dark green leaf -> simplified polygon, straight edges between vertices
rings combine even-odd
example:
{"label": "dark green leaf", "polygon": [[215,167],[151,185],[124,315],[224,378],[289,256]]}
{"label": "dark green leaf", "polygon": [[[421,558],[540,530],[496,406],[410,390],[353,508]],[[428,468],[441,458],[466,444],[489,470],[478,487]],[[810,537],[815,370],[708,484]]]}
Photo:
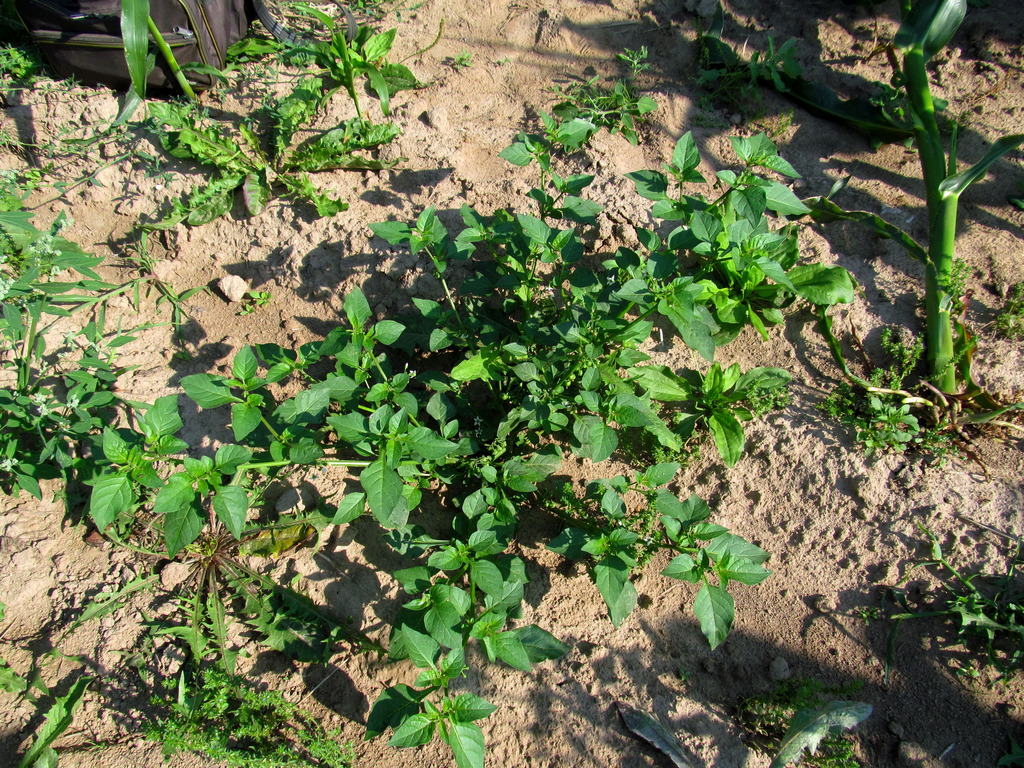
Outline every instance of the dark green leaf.
{"label": "dark green leaf", "polygon": [[731,628],[734,618],[734,600],[725,589],[711,584],[705,584],[699,591],[694,600],[693,610],[701,625],[702,632],[708,640],[712,649],[716,648],[727,636]]}
{"label": "dark green leaf", "polygon": [[634,608],[637,600],[637,591],[629,579],[630,568],[619,556],[608,556],[594,566],[594,580],[608,608],[610,618],[614,626],[618,627]]}
{"label": "dark green leaf", "polygon": [[136,501],[129,478],[123,475],[107,475],[102,477],[94,484],[90,499],[90,514],[98,529],[102,532],[117,519],[120,514],[131,510]]}
{"label": "dark green leaf", "polygon": [[378,459],[362,470],[360,477],[360,482],[366,494],[367,501],[371,512],[381,525],[387,528],[398,528],[404,526],[408,520],[409,506],[403,495],[403,483],[398,473],[387,467],[382,459]]}
{"label": "dark green leaf", "polygon": [[534,625],[528,625],[511,631],[517,635],[525,650],[530,662],[535,663],[562,657],[569,651],[570,647],[556,638],[548,632]]}
{"label": "dark green leaf", "polygon": [[396,728],[409,718],[417,714],[420,709],[420,703],[428,692],[416,690],[404,684],[399,684],[385,689],[380,695],[374,704],[367,718],[366,731],[366,737],[371,738],[381,734],[389,727]]}
{"label": "dark green leaf", "polygon": [[435,721],[422,714],[413,714],[396,727],[388,745],[392,747],[405,748],[420,746],[427,743],[433,738],[437,725]]}
{"label": "dark green leaf", "polygon": [[232,394],[224,379],[210,374],[194,374],[183,378],[181,383],[186,395],[202,408],[214,408],[225,404],[242,401],[239,397]]}
{"label": "dark green leaf", "polygon": [[218,489],[213,499],[213,509],[218,517],[235,539],[240,540],[244,531],[249,505],[249,499],[245,488],[237,485],[226,485]]}

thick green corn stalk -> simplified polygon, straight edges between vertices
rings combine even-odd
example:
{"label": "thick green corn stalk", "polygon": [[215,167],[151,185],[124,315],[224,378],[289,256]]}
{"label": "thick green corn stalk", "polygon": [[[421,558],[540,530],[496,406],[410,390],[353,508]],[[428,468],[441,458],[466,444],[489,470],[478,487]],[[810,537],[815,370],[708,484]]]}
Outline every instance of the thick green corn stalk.
{"label": "thick green corn stalk", "polygon": [[967,349],[958,349],[958,339],[963,343],[964,336],[955,332],[952,313],[957,297],[950,294],[950,282],[955,252],[956,220],[959,196],[966,187],[985,176],[989,167],[1006,152],[1024,142],[1024,135],[1007,136],[997,141],[983,159],[967,170],[957,173],[955,145],[951,147],[948,162],[940,134],[926,68],[927,60],[948,43],[965,17],[967,0],[925,0],[921,2],[904,3],[904,20],[894,42],[903,55],[905,86],[914,118],[916,141],[923,169],[929,225],[929,238],[926,263],[926,357],[931,382],[945,393],[957,393],[960,382],[971,386]]}

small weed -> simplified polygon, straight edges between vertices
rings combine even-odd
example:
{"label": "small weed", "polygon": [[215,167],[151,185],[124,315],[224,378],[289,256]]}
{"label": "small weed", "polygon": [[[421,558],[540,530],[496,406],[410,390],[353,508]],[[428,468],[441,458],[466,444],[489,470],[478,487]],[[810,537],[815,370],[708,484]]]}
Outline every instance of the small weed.
{"label": "small weed", "polygon": [[[717,107],[740,111],[744,115],[756,115],[761,111],[763,103],[760,86],[761,80],[779,80],[777,87],[782,88],[780,73],[792,76],[800,75],[800,68],[794,59],[796,40],[790,39],[777,48],[774,39],[769,38],[767,52],[754,51],[748,61],[738,57],[731,65],[713,61],[706,45],[703,50],[697,76],[697,84],[705,89],[705,94],[698,105],[705,112]],[[702,34],[700,39],[703,45],[706,39]]]}
{"label": "small weed", "polygon": [[1004,307],[996,321],[996,327],[999,334],[1008,339],[1019,340],[1024,339],[1024,281],[1013,286],[1008,293]]}
{"label": "small weed", "polygon": [[[252,689],[243,679],[209,668],[193,676],[184,670],[177,682],[169,685],[172,697],[168,714],[147,728],[147,736],[163,745],[164,754],[168,757],[182,751],[195,751],[233,768],[347,768],[352,765],[354,753],[350,745],[338,743],[338,733],[326,731],[318,719],[288,701],[277,691]],[[153,704],[167,708],[168,701],[155,698]]]}
{"label": "small weed", "polygon": [[472,56],[465,48],[461,52],[450,61],[450,66],[454,71],[458,72],[464,69],[470,68],[473,64]]}
{"label": "small weed", "polygon": [[[1024,564],[1024,541],[997,530],[984,527],[1005,542],[1005,569],[1001,572],[967,571],[956,568],[945,554],[937,537],[919,524],[919,528],[930,541],[929,557],[911,567],[901,583],[906,582],[915,569],[923,567],[931,570],[940,582],[935,598],[924,610],[910,609],[904,589],[894,589],[895,598],[906,609],[903,613],[893,616],[894,624],[889,643],[890,649],[894,646],[896,633],[902,621],[915,618],[938,617],[951,621],[955,630],[957,644],[973,649],[983,649],[987,662],[1004,675],[1024,667],[1024,637],[1021,632],[1024,621],[1024,594],[1020,580],[1020,569]],[[892,664],[889,657],[886,668]],[[961,674],[968,668],[961,667]]]}
{"label": "small weed", "polygon": [[[809,710],[818,710],[836,696],[847,696],[856,692],[860,685],[855,684],[841,688],[831,688],[814,679],[793,679],[784,681],[772,692],[742,699],[736,708],[736,718],[743,729],[750,735],[753,746],[762,753],[775,754],[783,744],[798,713]],[[855,758],[853,741],[847,737],[829,734],[820,741],[816,753],[806,755],[800,764],[811,768],[859,768],[862,764]]]}
{"label": "small weed", "polygon": [[576,119],[588,121],[599,128],[604,127],[612,133],[620,133],[633,145],[638,144],[637,124],[659,107],[651,97],[638,95],[634,77],[646,67],[647,49],[642,48],[637,51],[628,50],[617,57],[628,66],[629,72],[624,79],[615,80],[608,86],[599,83],[599,77],[595,75],[584,81],[572,83],[564,87],[556,86],[550,90],[559,101],[552,109],[553,114],[565,121]]}
{"label": "small weed", "polygon": [[241,316],[248,315],[268,305],[272,299],[272,295],[270,291],[251,291],[246,294],[241,310],[237,313]]}
{"label": "small weed", "polygon": [[881,346],[890,362],[888,366],[875,368],[867,380],[867,389],[845,381],[819,406],[822,411],[839,422],[855,429],[857,441],[864,447],[866,455],[870,456],[879,451],[904,452],[910,450],[931,454],[940,460],[959,451],[954,433],[922,424],[912,407],[921,401],[904,389],[904,383],[916,369],[924,350],[924,341],[920,337],[901,338],[894,328],[888,327],[882,331]]}

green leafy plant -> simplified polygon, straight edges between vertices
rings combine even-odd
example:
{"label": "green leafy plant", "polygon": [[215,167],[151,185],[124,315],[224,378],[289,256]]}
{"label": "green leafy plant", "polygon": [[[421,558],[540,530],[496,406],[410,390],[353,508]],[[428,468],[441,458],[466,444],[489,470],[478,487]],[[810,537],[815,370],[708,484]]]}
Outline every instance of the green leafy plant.
{"label": "green leafy plant", "polygon": [[35,737],[18,764],[18,768],[37,768],[41,766],[57,766],[58,756],[52,745],[72,724],[75,712],[93,678],[86,676],[81,676],[74,682],[66,695],[57,697],[45,714],[44,721],[35,734]]}
{"label": "green leafy plant", "polygon": [[646,68],[647,49],[643,48],[636,51],[627,51],[617,57],[630,71],[624,79],[616,79],[608,86],[601,83],[598,75],[564,86],[555,86],[551,91],[559,101],[552,109],[552,113],[564,121],[580,119],[608,129],[612,133],[621,133],[633,146],[638,143],[637,125],[649,114],[657,109],[657,104],[651,97],[639,94],[635,84],[635,76]]}
{"label": "green leafy plant", "polygon": [[[9,493],[24,490],[42,499],[41,480],[59,478],[70,481],[87,465],[87,448],[109,418],[115,398],[113,388],[119,373],[114,361],[116,348],[132,340],[129,333],[117,333],[111,338],[105,333],[103,301],[123,289],[101,281],[94,269],[102,259],[87,255],[80,247],[60,236],[68,221],[60,215],[48,230],[38,230],[32,223],[32,214],[21,211],[0,212],[0,343],[5,351],[0,366],[8,375],[0,392],[0,488]],[[48,349],[47,336],[56,321],[77,312],[96,311],[92,320],[62,336],[62,344]],[[78,279],[56,279],[77,272]]]}
{"label": "green leafy plant", "polygon": [[922,406],[933,405],[908,391],[906,382],[916,369],[923,353],[924,343],[922,338],[904,339],[896,328],[888,327],[882,330],[880,343],[883,351],[891,361],[888,367],[877,366],[865,380],[867,387],[844,382],[819,406],[824,413],[856,430],[856,437],[869,456],[878,451],[902,452],[911,450],[929,453],[941,459],[948,455],[960,452],[958,433],[945,427],[935,415],[922,411]]}
{"label": "green leafy plant", "polygon": [[242,308],[238,314],[242,316],[248,315],[268,305],[272,299],[272,294],[268,291],[249,291],[244,299]]}
{"label": "green leafy plant", "polygon": [[853,689],[830,689],[818,681],[810,679],[792,679],[781,682],[773,691],[742,699],[736,708],[736,717],[740,724],[751,737],[753,745],[762,752],[775,754],[771,768],[784,768],[788,765],[798,764],[820,768],[857,768],[862,764],[856,759],[852,742],[840,734],[843,729],[855,727],[871,714],[872,709],[869,705],[856,701],[833,700],[833,696],[853,693]]}
{"label": "green leafy plant", "polygon": [[[781,216],[805,214],[808,210],[782,182],[755,173],[762,168],[795,179],[800,175],[778,153],[774,144],[762,133],[749,138],[731,138],[732,146],[745,167],[738,173],[729,169],[716,174],[723,191],[714,200],[690,193],[692,183],[708,183],[698,169],[700,157],[691,132],[680,139],[664,172],[651,170],[628,173],[641,196],[654,202],[653,217],[683,222],[664,239],[670,254],[682,253],[697,262],[686,278],[687,291],[710,312],[714,322],[701,329],[673,319],[687,343],[710,361],[714,347],[732,340],[748,323],[767,339],[767,325],[783,322],[783,310],[801,297],[819,308],[852,301],[854,289],[851,277],[845,269],[817,264],[797,265],[798,253],[795,229],[790,225],[772,230],[769,211]],[[661,270],[666,259],[657,236],[644,232],[642,240],[651,254],[646,271]]]}
{"label": "green leafy plant", "polygon": [[674,415],[674,430],[684,440],[689,438],[698,427],[710,429],[718,452],[727,466],[735,466],[742,455],[745,444],[742,422],[752,420],[754,413],[742,404],[769,398],[771,392],[784,388],[792,377],[782,369],[761,367],[742,373],[738,364],[734,364],[723,370],[717,362],[712,364],[706,376],[692,370],[685,371],[680,375],[663,366],[637,366],[630,375],[653,401],[680,403],[679,410]]}
{"label": "green leafy plant", "polygon": [[[166,229],[184,221],[195,227],[230,213],[238,191],[250,216],[261,213],[279,188],[287,197],[312,201],[319,216],[331,216],[347,209],[347,203],[317,189],[307,174],[331,170],[379,170],[396,166],[402,159],[384,161],[371,155],[397,137],[401,130],[391,122],[375,123],[364,117],[358,96],[363,77],[378,98],[384,116],[390,113],[390,98],[400,90],[421,86],[406,66],[386,61],[394,41],[396,29],[376,34],[362,26],[352,40],[334,18],[310,7],[307,11],[330,30],[330,40],[306,40],[302,49],[323,69],[322,74],[303,76],[289,93],[271,103],[264,113],[271,127],[263,139],[248,121],[232,127],[210,122],[192,106],[169,103],[150,104],[150,116],[163,147],[173,156],[213,167],[215,175],[184,198],[173,202],[169,214],[149,227]],[[333,94],[343,89],[350,95],[357,115],[295,146],[294,137],[324,111]]]}
{"label": "green leafy plant", "polygon": [[453,70],[457,72],[470,67],[473,65],[472,55],[464,49],[452,59],[450,65]]}
{"label": "green leafy plant", "polygon": [[[595,224],[600,207],[581,196],[594,177],[559,173],[563,156],[582,147],[598,129],[593,122],[542,115],[543,135],[521,134],[500,155],[517,166],[535,165],[541,182],[525,197],[537,214],[500,210],[487,215],[464,206],[461,231],[453,235],[432,207],[412,221],[374,224],[375,235],[427,258],[446,300],[415,299],[413,317],[374,320],[366,295],[356,288],[343,301],[345,320],[322,340],[293,349],[263,343],[237,351],[228,374],[199,373],[182,378],[182,388],[208,425],[218,421],[230,429],[231,441],[197,452],[176,436],[183,422],[173,395],[139,407],[131,426],[106,428],[98,450],[88,513],[100,532],[191,565],[186,609],[157,630],[186,640],[197,662],[216,655],[228,669],[235,651],[226,644],[225,617],[231,612],[259,631],[263,642],[307,661],[315,657],[282,641],[296,635],[291,592],[256,578],[243,559],[313,534],[325,525],[346,525],[361,517],[409,564],[393,572],[406,597],[391,622],[388,656],[411,661],[420,673],[413,683],[386,687],[369,712],[368,734],[391,732],[390,743],[407,748],[438,738],[450,747],[460,768],[482,767],[485,740],[479,723],[495,708],[459,684],[477,658],[523,670],[563,655],[568,648],[548,631],[518,619],[527,581],[526,563],[511,550],[525,509],[551,509],[567,526],[549,545],[570,557],[587,558],[614,625],[623,623],[637,602],[631,576],[656,551],[667,548],[675,555],[665,574],[696,585],[694,610],[712,647],[724,641],[734,619],[732,588],[765,580],[767,552],[710,521],[712,510],[698,497],[668,489],[680,465],[668,461],[593,484],[582,497],[553,504],[545,487],[562,462],[565,442],[580,457],[599,463],[614,456],[622,435],[642,433],[669,451],[681,452],[684,442],[649,391],[640,345],[654,334],[655,320],[668,321],[710,361],[722,336],[712,311],[713,284],[694,281],[686,238],[666,243],[648,230],[638,230],[643,252],[622,249],[602,263],[587,259],[582,230]],[[747,373],[718,367],[703,375],[662,377],[686,391],[695,419],[688,432],[752,415],[750,401],[781,389],[788,376],[771,368]],[[343,491],[300,519],[279,520],[261,509],[262,490],[271,480],[325,467],[350,475]],[[843,296],[850,279],[826,269],[815,280],[797,281],[774,269],[790,285],[822,284],[811,296]],[[358,636],[327,633],[312,645],[323,658],[341,638],[363,649],[374,648]],[[444,518],[422,512],[425,498],[450,511]],[[766,164],[784,162],[762,144],[739,147],[764,152]],[[448,267],[459,262],[464,279],[453,291]],[[730,230],[741,238],[749,224],[745,219]],[[300,600],[306,618],[322,611]],[[731,438],[726,455],[738,452]]]}
{"label": "green leafy plant", "polygon": [[165,756],[169,757],[183,751],[198,752],[231,768],[347,768],[353,764],[354,752],[351,746],[338,741],[339,734],[325,730],[319,719],[290,703],[276,690],[256,690],[243,679],[212,668],[197,672],[187,668],[181,672],[176,684],[169,684],[172,696],[170,702],[156,697],[152,703],[168,711],[145,729],[149,738],[162,744]]}
{"label": "green leafy plant", "polygon": [[906,582],[917,568],[927,568],[939,579],[940,585],[929,604],[922,609],[912,609],[907,602],[905,589],[895,588],[892,592],[904,611],[891,617],[894,623],[889,638],[889,651],[886,664],[888,673],[899,626],[906,619],[938,617],[951,621],[957,643],[971,650],[981,649],[988,663],[1003,674],[1013,673],[1024,665],[1024,596],[1019,583],[1019,569],[1024,562],[1024,546],[1020,540],[994,529],[987,529],[1006,542],[1004,553],[1005,567],[1002,572],[970,571],[959,569],[950,561],[937,537],[919,524],[919,528],[929,539],[929,556],[912,567],[901,582]]}

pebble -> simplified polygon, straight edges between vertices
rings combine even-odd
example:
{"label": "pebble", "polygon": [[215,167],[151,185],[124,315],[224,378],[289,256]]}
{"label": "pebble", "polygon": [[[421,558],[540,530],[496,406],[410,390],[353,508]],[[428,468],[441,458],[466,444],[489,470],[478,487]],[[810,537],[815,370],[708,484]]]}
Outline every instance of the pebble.
{"label": "pebble", "polygon": [[792,674],[790,667],[786,659],[780,656],[773,659],[769,667],[769,676],[773,681],[780,682],[790,678]]}
{"label": "pebble", "polygon": [[221,278],[217,281],[217,289],[229,303],[238,303],[242,301],[250,288],[244,279],[235,275],[228,275]]}

